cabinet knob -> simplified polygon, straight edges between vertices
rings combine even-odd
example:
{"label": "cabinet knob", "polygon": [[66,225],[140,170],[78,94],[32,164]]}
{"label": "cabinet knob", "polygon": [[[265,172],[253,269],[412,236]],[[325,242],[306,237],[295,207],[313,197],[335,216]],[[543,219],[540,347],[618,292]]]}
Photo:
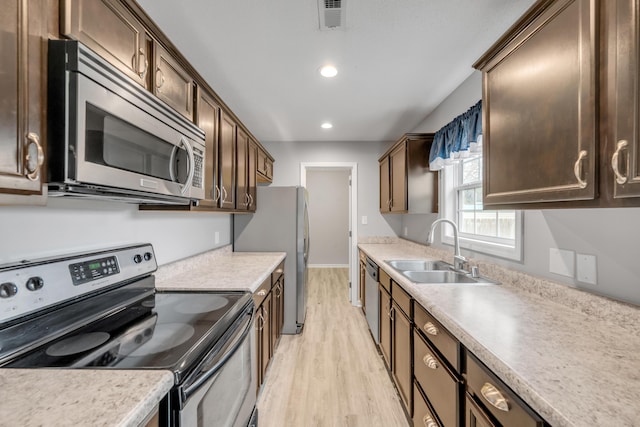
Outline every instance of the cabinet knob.
{"label": "cabinet knob", "polygon": [[268,293],[264,289],[259,291],[255,294],[258,296],[264,296]]}
{"label": "cabinet knob", "polygon": [[434,370],[438,368],[438,364],[437,361],[433,355],[429,354],[428,354],[424,356],[423,361],[424,364],[431,369],[435,369]]}
{"label": "cabinet knob", "polygon": [[426,322],[423,327],[423,329],[427,334],[435,336],[438,335],[438,328],[431,322]]}
{"label": "cabinet knob", "polygon": [[[619,156],[622,151],[628,146],[628,140],[619,140],[616,146],[616,149],[612,156],[611,163],[612,168],[615,175],[616,183],[623,186],[627,181],[627,177],[621,174],[619,170]],[[628,164],[627,166],[627,172],[628,170]]]}
{"label": "cabinet knob", "polygon": [[434,420],[430,415],[425,415],[422,420],[425,427],[438,427],[437,423]]}
{"label": "cabinet knob", "polygon": [[[136,67],[136,66],[135,62],[137,58],[137,70],[140,79],[144,79],[146,72],[147,72],[149,63],[147,59],[143,49],[139,48],[138,54],[134,54],[134,67]],[[141,71],[140,66],[142,63],[144,66]]]}
{"label": "cabinet knob", "polygon": [[481,389],[481,393],[487,402],[499,410],[506,412],[508,412],[510,408],[507,400],[497,388],[493,385],[489,383],[485,383]]}
{"label": "cabinet knob", "polygon": [[158,67],[156,70],[156,87],[159,91],[165,82],[165,78],[163,73],[161,69]]}

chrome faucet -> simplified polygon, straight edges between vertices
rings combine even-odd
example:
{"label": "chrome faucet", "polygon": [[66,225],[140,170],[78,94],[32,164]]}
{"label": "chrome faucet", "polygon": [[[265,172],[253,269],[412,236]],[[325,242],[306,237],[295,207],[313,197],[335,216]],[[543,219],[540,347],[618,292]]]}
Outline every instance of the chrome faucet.
{"label": "chrome faucet", "polygon": [[436,220],[432,223],[430,231],[428,235],[427,241],[427,245],[431,245],[433,242],[433,238],[434,230],[438,224],[444,222],[448,223],[452,226],[454,234],[454,269],[461,272],[466,272],[465,267],[467,264],[467,259],[461,255],[460,251],[458,229],[457,225],[452,221],[445,218],[441,218]]}

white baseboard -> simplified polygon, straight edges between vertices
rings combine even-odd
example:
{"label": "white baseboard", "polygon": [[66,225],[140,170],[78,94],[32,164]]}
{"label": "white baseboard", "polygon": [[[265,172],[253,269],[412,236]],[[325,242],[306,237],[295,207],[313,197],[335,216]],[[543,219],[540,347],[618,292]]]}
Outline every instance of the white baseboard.
{"label": "white baseboard", "polygon": [[349,265],[347,264],[308,264],[308,267],[311,268],[349,268]]}

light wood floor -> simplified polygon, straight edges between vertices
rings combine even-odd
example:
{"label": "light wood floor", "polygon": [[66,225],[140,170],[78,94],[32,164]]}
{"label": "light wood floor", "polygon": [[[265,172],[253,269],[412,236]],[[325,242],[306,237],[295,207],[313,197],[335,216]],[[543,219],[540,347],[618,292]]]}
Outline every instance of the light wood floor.
{"label": "light wood floor", "polygon": [[401,406],[400,400],[369,333],[365,319],[360,309],[351,305],[348,300],[348,269],[309,269],[309,292],[305,326],[302,335],[283,335],[272,359],[258,401],[260,427],[334,427],[392,427],[409,425]]}

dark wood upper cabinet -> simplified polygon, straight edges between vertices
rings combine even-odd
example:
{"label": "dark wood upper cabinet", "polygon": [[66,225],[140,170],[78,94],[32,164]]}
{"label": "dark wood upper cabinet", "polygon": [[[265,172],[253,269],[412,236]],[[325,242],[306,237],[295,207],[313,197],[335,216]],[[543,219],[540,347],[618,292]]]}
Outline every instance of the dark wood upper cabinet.
{"label": "dark wood upper cabinet", "polygon": [[608,120],[609,126],[603,126],[603,139],[606,145],[606,151],[603,157],[603,168],[611,173],[605,175],[613,199],[620,203],[639,202],[630,199],[640,197],[640,54],[640,2],[635,0],[604,1],[603,43],[606,53],[603,57],[608,75],[604,82],[603,93],[606,97],[602,110]]}
{"label": "dark wood upper cabinet", "polygon": [[220,107],[209,95],[202,91],[199,91],[198,99],[197,118],[197,124],[205,133],[205,146],[206,152],[204,172],[205,178],[205,199],[200,201],[200,207],[208,210],[218,208],[218,204],[221,194],[219,183],[218,150],[218,146],[220,122]]}
{"label": "dark wood upper cabinet", "polygon": [[579,200],[592,200],[597,197],[598,130],[596,100],[597,92],[597,10],[595,0],[539,1],[475,66],[483,71],[484,206]]}
{"label": "dark wood upper cabinet", "polygon": [[188,74],[172,55],[159,44],[155,42],[154,46],[155,58],[155,66],[153,91],[156,96],[164,101],[170,106],[188,119],[193,121],[193,104],[194,82],[193,78]]}
{"label": "dark wood upper cabinet", "polygon": [[263,183],[271,183],[273,180],[273,160],[268,154],[262,147],[258,147],[257,156],[257,181]]}
{"label": "dark wood upper cabinet", "polygon": [[219,165],[220,169],[219,178],[219,182],[221,193],[219,204],[220,207],[226,209],[235,209],[236,205],[236,180],[236,130],[237,126],[233,118],[222,110],[220,121],[219,158]]}
{"label": "dark wood upper cabinet", "polygon": [[258,145],[253,139],[249,139],[248,152],[247,184],[248,188],[247,189],[250,201],[249,203],[248,210],[255,211],[257,207],[257,177]]}
{"label": "dark wood upper cabinet", "polygon": [[438,173],[429,171],[429,154],[433,140],[433,134],[410,133],[404,135],[379,159],[380,177],[380,212],[385,213],[431,213],[438,212]]}
{"label": "dark wood upper cabinet", "polygon": [[0,64],[0,96],[2,100],[0,104],[0,193],[13,195],[0,197],[0,203],[44,203],[43,190],[45,125],[46,75],[47,5],[45,1],[10,0],[3,3],[3,9],[0,15],[0,44],[2,52],[2,60]]}
{"label": "dark wood upper cabinet", "polygon": [[248,210],[250,205],[250,199],[248,189],[248,162],[249,140],[248,135],[241,129],[237,129],[236,152],[236,204],[235,208],[238,210]]}
{"label": "dark wood upper cabinet", "polygon": [[61,5],[61,34],[80,41],[93,50],[134,80],[146,88],[151,88],[149,76],[153,60],[150,56],[150,46],[144,25],[128,10],[117,0],[62,0]]}

